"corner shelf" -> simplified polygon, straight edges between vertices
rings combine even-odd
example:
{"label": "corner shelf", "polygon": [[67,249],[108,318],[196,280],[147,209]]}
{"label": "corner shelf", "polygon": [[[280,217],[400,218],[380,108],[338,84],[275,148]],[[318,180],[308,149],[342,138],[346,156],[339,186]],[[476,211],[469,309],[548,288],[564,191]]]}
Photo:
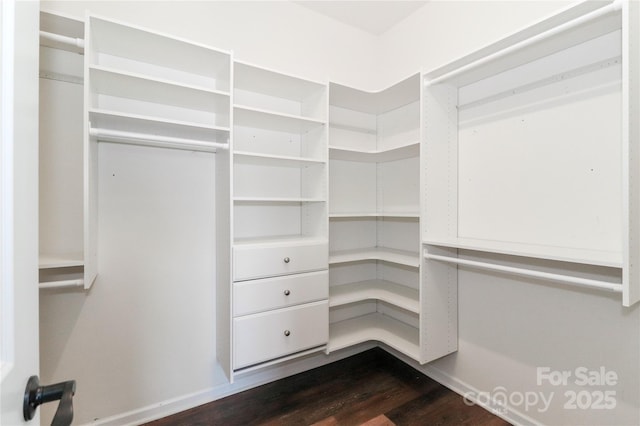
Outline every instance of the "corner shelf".
{"label": "corner shelf", "polygon": [[309,158],[267,154],[250,152],[248,151],[234,151],[234,158],[238,161],[244,163],[256,165],[270,165],[286,167],[302,167],[318,165],[327,165],[325,160]]}
{"label": "corner shelf", "polygon": [[372,247],[370,248],[334,251],[329,253],[329,264],[333,265],[335,264],[352,262],[377,260],[412,267],[419,268],[420,264],[420,257],[418,252],[414,252],[380,247]]}
{"label": "corner shelf", "polygon": [[368,280],[358,282],[340,285],[335,285],[330,288],[330,307],[334,307],[358,302],[368,300],[379,300],[416,314],[420,313],[419,302],[419,294],[418,290],[414,289],[385,280]]}
{"label": "corner shelf", "polygon": [[420,361],[420,351],[418,329],[379,313],[374,313],[337,322],[330,324],[329,335],[329,343],[326,349],[328,353],[369,341],[379,341],[404,354],[415,360]]}
{"label": "corner shelf", "polygon": [[323,198],[303,197],[238,197],[234,197],[233,201],[237,203],[273,203],[284,204],[297,203],[295,204],[304,203],[323,203],[327,201]]}
{"label": "corner shelf", "polygon": [[420,143],[416,141],[411,143],[393,148],[378,150],[364,150],[345,148],[337,146],[329,146],[329,153],[330,159],[337,160],[363,162],[386,162],[395,161],[408,158],[418,157],[420,152]]}
{"label": "corner shelf", "polygon": [[420,216],[419,212],[347,212],[341,213],[335,212],[337,213],[329,213],[329,217],[330,219],[369,218],[403,218],[414,219],[419,220]]}

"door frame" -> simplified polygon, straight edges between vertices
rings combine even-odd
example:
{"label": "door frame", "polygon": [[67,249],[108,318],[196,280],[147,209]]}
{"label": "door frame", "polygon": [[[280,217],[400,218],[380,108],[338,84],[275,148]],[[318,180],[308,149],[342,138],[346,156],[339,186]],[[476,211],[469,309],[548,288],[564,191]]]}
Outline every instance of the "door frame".
{"label": "door frame", "polygon": [[[0,330],[0,423],[14,425],[25,424],[23,413],[23,401],[26,384],[30,376],[39,374],[39,342],[38,209],[39,79],[39,1],[0,0],[0,127],[0,269],[0,319],[2,323]],[[32,424],[39,424],[38,414]]]}

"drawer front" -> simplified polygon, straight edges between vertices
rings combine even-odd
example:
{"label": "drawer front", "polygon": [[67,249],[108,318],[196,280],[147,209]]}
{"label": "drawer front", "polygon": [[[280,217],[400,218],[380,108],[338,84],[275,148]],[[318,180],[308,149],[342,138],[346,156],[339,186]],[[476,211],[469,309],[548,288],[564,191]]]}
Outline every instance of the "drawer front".
{"label": "drawer front", "polygon": [[308,244],[297,244],[278,246],[245,246],[234,247],[234,280],[237,281],[311,271],[328,269],[328,247],[326,243],[310,243]]}
{"label": "drawer front", "polygon": [[328,271],[323,271],[240,282],[234,283],[234,317],[292,306],[315,301],[323,300],[328,298]]}
{"label": "drawer front", "polygon": [[233,319],[234,336],[233,340],[234,356],[234,369],[243,368],[293,353],[325,344],[328,340],[328,301],[322,301]]}

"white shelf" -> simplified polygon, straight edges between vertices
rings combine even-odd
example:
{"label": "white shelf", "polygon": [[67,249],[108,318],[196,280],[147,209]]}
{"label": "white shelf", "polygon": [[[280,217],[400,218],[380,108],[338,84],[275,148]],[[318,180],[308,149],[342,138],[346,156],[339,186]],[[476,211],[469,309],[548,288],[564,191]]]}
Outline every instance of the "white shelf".
{"label": "white shelf", "polygon": [[65,255],[53,254],[40,254],[39,259],[39,268],[42,269],[65,268],[66,267],[79,267],[84,266],[84,260],[82,254],[69,254]]}
{"label": "white shelf", "polygon": [[243,151],[235,151],[234,156],[238,161],[247,164],[263,165],[266,164],[285,167],[303,167],[317,165],[322,165],[326,164],[326,161],[317,159],[298,157],[289,156],[273,155]]}
{"label": "white shelf", "polygon": [[381,150],[360,150],[333,146],[329,146],[329,155],[330,159],[350,161],[369,162],[383,162],[394,161],[414,157],[418,157],[420,152],[420,143],[417,141],[409,144],[389,149]]}
{"label": "white shelf", "polygon": [[325,90],[325,85],[321,83],[308,80],[259,67],[242,62],[236,61],[234,64],[234,84],[236,88],[243,90],[262,94],[270,96],[298,101],[307,97],[310,97],[317,93]]}
{"label": "white shelf", "polygon": [[419,360],[420,356],[419,341],[419,334],[417,329],[384,315],[380,314],[374,313],[330,324],[329,337],[329,343],[326,351],[331,352],[369,341],[378,341],[387,345],[393,348],[415,360]]}
{"label": "white shelf", "polygon": [[455,239],[428,239],[422,243],[436,246],[447,247],[526,257],[531,257],[566,262],[586,264],[617,268],[621,268],[623,264],[622,259],[622,253],[596,250],[528,244],[500,241],[495,241],[464,238],[459,238]]}
{"label": "white shelf", "polygon": [[233,200],[238,203],[319,203],[326,202],[326,199],[321,198],[303,197],[298,198],[284,197],[283,198],[277,197],[234,197]]}
{"label": "white shelf", "polygon": [[230,131],[229,127],[212,126],[208,126],[190,122],[175,120],[171,120],[135,114],[129,114],[108,110],[96,109],[89,109],[89,120],[94,128],[115,129],[121,131],[137,133],[151,133],[165,136],[181,138],[190,138],[200,140],[209,140],[213,142],[223,143],[227,143],[229,139]]}
{"label": "white shelf", "polygon": [[230,54],[226,52],[172,36],[93,16],[89,16],[87,20],[90,27],[91,41],[88,45],[86,54],[91,56],[98,64],[107,65],[144,73],[149,77],[153,76],[172,79],[186,83],[196,81],[201,85],[214,89],[229,90],[230,78]]}
{"label": "white shelf", "polygon": [[88,70],[90,76],[92,93],[120,98],[124,98],[200,111],[215,112],[223,112],[227,117],[230,101],[229,93],[213,90],[198,86],[182,84],[162,79],[153,79],[137,73],[128,73],[104,67],[90,66]]}
{"label": "white shelf", "polygon": [[234,105],[234,125],[258,128],[269,130],[293,133],[304,133],[314,129],[326,125],[324,121],[288,114],[279,113],[279,112],[239,105]]}
{"label": "white shelf", "polygon": [[190,84],[163,78],[157,78],[136,72],[132,72],[111,67],[107,67],[99,65],[89,65],[89,72],[96,73],[97,76],[100,73],[111,76],[101,78],[110,78],[113,80],[106,80],[107,86],[113,81],[119,81],[135,83],[145,82],[145,84],[154,85],[154,88],[168,90],[174,90],[173,95],[181,91],[191,91],[186,97],[190,98],[199,93],[206,96],[219,96],[225,103],[230,97],[230,92],[210,88],[206,86]]}
{"label": "white shelf", "polygon": [[287,235],[285,236],[281,236],[273,237],[275,236],[260,238],[239,238],[235,239],[233,244],[236,246],[255,245],[269,245],[267,246],[280,245],[293,246],[297,244],[303,245],[314,244],[327,244],[327,239],[318,237],[298,235]]}
{"label": "white shelf", "polygon": [[329,213],[329,219],[354,218],[404,218],[419,219],[420,217],[419,212],[347,212],[343,213]]}
{"label": "white shelf", "polygon": [[68,16],[62,15],[57,12],[49,12],[41,9],[40,14],[40,30],[69,37],[78,38],[84,38],[84,21],[74,18]]}
{"label": "white shelf", "polygon": [[332,307],[344,305],[372,299],[384,301],[395,306],[417,314],[419,313],[419,294],[418,290],[414,289],[385,280],[368,280],[347,284],[334,286],[330,287],[329,306]]}
{"label": "white shelf", "polygon": [[351,250],[346,250],[330,252],[329,257],[329,264],[335,264],[371,260],[378,260],[418,268],[420,264],[419,253],[415,252],[377,247],[367,248]]}
{"label": "white shelf", "polygon": [[366,135],[375,135],[378,133],[376,128],[360,126],[358,125],[349,124],[334,122],[329,122],[331,129],[343,130],[348,132],[359,133]]}

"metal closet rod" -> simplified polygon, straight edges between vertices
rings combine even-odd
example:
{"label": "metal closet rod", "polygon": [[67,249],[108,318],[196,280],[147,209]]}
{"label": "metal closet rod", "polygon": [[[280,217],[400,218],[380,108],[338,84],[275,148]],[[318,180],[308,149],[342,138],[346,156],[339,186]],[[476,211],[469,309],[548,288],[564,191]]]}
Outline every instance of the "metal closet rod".
{"label": "metal closet rod", "polygon": [[109,142],[128,144],[166,148],[196,150],[210,152],[214,152],[218,149],[225,150],[229,148],[227,143],[212,142],[208,141],[192,139],[140,133],[97,128],[90,128],[89,132],[90,136],[95,137],[99,140]]}
{"label": "metal closet rod", "polygon": [[488,270],[503,272],[516,275],[537,278],[550,281],[554,281],[579,286],[621,293],[623,288],[621,284],[583,278],[528,269],[506,266],[492,263],[468,260],[446,256],[436,255],[425,253],[424,257],[429,260],[434,260]]}
{"label": "metal closet rod", "polygon": [[39,288],[42,289],[58,288],[77,287],[84,287],[84,279],[75,279],[73,280],[66,280],[47,282],[43,282],[39,283]]}
{"label": "metal closet rod", "polygon": [[84,40],[80,38],[75,38],[61,35],[44,31],[40,31],[40,44],[44,44],[43,42],[49,41],[68,48],[68,50],[75,52],[84,52]]}
{"label": "metal closet rod", "polygon": [[548,30],[479,59],[461,67],[425,82],[426,87],[440,83],[454,78],[460,75],[473,70],[493,61],[499,59],[512,53],[554,36],[562,32],[572,29],[590,21],[615,13],[621,10],[623,0],[616,0],[609,4],[584,15]]}

